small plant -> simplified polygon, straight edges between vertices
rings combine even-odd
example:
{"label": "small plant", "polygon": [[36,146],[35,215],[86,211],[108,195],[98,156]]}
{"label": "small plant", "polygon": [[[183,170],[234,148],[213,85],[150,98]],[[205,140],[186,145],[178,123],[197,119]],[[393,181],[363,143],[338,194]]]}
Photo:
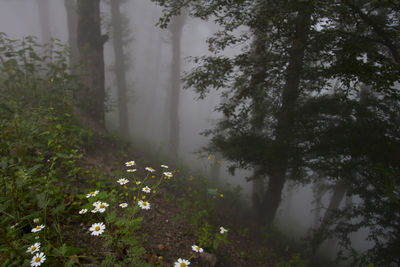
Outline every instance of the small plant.
{"label": "small plant", "polygon": [[286,261],[280,261],[274,266],[279,267],[303,267],[305,266],[305,262],[301,259],[299,254],[294,254],[290,260]]}

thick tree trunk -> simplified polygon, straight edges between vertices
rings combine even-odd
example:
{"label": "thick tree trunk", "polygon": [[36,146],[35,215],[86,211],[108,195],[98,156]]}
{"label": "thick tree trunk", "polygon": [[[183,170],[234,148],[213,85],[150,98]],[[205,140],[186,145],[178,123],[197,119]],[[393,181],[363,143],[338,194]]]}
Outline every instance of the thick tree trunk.
{"label": "thick tree trunk", "polygon": [[277,116],[277,126],[275,132],[276,139],[274,152],[276,158],[271,162],[265,162],[271,166],[271,171],[269,176],[268,187],[263,200],[263,206],[265,213],[261,223],[272,224],[281,200],[282,190],[286,181],[286,175],[292,142],[293,136],[293,132],[292,128],[294,124],[295,110],[296,103],[299,95],[299,88],[300,78],[302,74],[305,49],[310,25],[311,13],[312,11],[309,3],[299,4],[298,16],[297,14],[295,34],[291,48],[289,52],[289,62],[287,72],[286,83],[282,93],[282,103],[281,108]]}
{"label": "thick tree trunk", "polygon": [[118,113],[119,117],[120,133],[123,138],[127,139],[129,136],[129,127],[127,101],[127,89],[125,72],[124,51],[123,53],[122,33],[120,7],[120,0],[112,0],[111,3],[112,27],[113,31],[113,42],[115,57],[115,68],[117,85],[118,99]]}
{"label": "thick tree trunk", "polygon": [[[256,216],[256,220],[261,221],[264,215],[263,215],[265,211],[264,210],[262,204],[262,200],[265,193],[265,176],[261,176],[256,174],[256,171],[255,172],[253,177],[252,184],[252,203]],[[255,171],[256,170],[258,166],[255,167]]]}
{"label": "thick tree trunk", "polygon": [[327,234],[328,230],[326,225],[331,218],[335,211],[337,211],[346,194],[347,188],[346,184],[343,182],[338,182],[333,189],[333,193],[330,200],[328,207],[320,224],[316,225],[316,230],[313,234],[313,238],[312,247],[313,254],[315,254],[321,245],[327,238]]}
{"label": "thick tree trunk", "polygon": [[78,10],[78,23],[77,38],[80,57],[85,66],[84,67],[85,73],[82,74],[82,86],[78,93],[78,99],[90,116],[99,123],[104,125],[104,118],[105,114],[104,107],[105,96],[104,75],[104,64],[103,45],[106,39],[102,37],[101,33],[100,12],[100,4],[99,0],[78,0],[77,4]]}
{"label": "thick tree trunk", "polygon": [[[255,60],[255,64],[251,79],[251,86],[253,94],[254,94],[252,98],[253,106],[251,121],[251,124],[253,135],[257,136],[262,135],[262,130],[264,127],[265,110],[264,112],[265,105],[261,96],[263,91],[266,90],[264,83],[266,76],[266,71],[265,58],[264,54],[266,49],[265,44],[265,40],[263,37],[261,32],[256,30],[254,33],[254,39],[252,45],[252,56]],[[265,174],[260,174],[263,167],[261,164],[254,164],[253,168],[252,187],[252,204],[258,221],[261,220],[264,212],[262,204],[262,200],[265,193]]]}
{"label": "thick tree trunk", "polygon": [[70,48],[71,48],[69,60],[69,63],[71,67],[75,66],[79,61],[79,54],[77,42],[77,10],[76,1],[74,0],[64,0],[64,4],[66,9],[67,24],[68,30],[68,40]]}
{"label": "thick tree trunk", "polygon": [[333,213],[335,211],[338,209],[342,201],[345,196],[347,190],[347,186],[342,182],[338,182],[340,183],[336,184],[333,190],[333,194],[332,195],[327,209],[322,220],[322,224],[329,220]]}
{"label": "thick tree trunk", "polygon": [[172,53],[171,76],[171,86],[169,94],[169,117],[170,123],[169,132],[170,153],[175,157],[178,155],[180,134],[179,115],[180,88],[181,82],[180,83],[181,60],[181,39],[182,31],[184,24],[185,17],[182,14],[181,16],[175,17],[171,23],[170,28],[171,33],[172,37]]}
{"label": "thick tree trunk", "polygon": [[41,31],[42,42],[45,43],[49,42],[49,41],[51,37],[51,33],[49,11],[49,0],[36,0],[38,1],[39,15],[39,19]]}

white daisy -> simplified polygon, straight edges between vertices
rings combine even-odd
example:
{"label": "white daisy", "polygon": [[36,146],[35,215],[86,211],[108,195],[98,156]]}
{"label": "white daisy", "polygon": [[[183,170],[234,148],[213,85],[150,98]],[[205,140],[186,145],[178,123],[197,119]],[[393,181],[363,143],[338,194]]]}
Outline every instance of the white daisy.
{"label": "white daisy", "polygon": [[168,168],[168,166],[166,165],[161,165],[162,168]]}
{"label": "white daisy", "polygon": [[92,205],[95,207],[100,205],[101,203],[101,201],[95,201],[97,202],[93,202]]}
{"label": "white daisy", "polygon": [[92,232],[91,235],[93,235],[97,236],[102,234],[106,228],[103,222],[99,222],[101,223],[96,223],[92,224],[92,226],[88,229]]}
{"label": "white daisy", "polygon": [[42,230],[42,229],[46,227],[43,225],[39,225],[37,226],[30,231],[33,232],[38,232]]}
{"label": "white daisy", "polygon": [[104,202],[94,202],[96,203],[95,208],[99,209],[98,210],[98,212],[102,213],[105,212],[106,207],[107,207],[110,205]]}
{"label": "white daisy", "polygon": [[142,200],[141,199],[138,203],[138,204],[142,209],[146,209],[146,210],[150,209],[150,203]]}
{"label": "white daisy", "polygon": [[135,165],[135,161],[129,161],[124,164],[128,167],[134,166]]}
{"label": "white daisy", "polygon": [[145,167],[145,171],[146,170],[150,172],[154,172],[155,170],[151,167]]}
{"label": "white daisy", "polygon": [[137,170],[135,169],[127,169],[127,172],[135,172]]}
{"label": "white daisy", "polygon": [[79,212],[79,214],[85,214],[87,211],[87,209],[81,209]]}
{"label": "white daisy", "polygon": [[31,267],[33,267],[40,266],[46,259],[46,257],[43,252],[42,253],[38,253],[34,256],[33,257],[30,264],[31,264]]}
{"label": "white daisy", "polygon": [[39,218],[35,218],[34,217],[33,222],[37,224],[38,222],[39,224],[40,219]]}
{"label": "white daisy", "polygon": [[91,211],[92,213],[96,213],[100,210],[96,207],[92,210]]}
{"label": "white daisy", "polygon": [[86,195],[86,198],[89,198],[93,196],[95,196],[100,192],[97,190],[95,191],[93,191]]}
{"label": "white daisy", "polygon": [[164,172],[163,174],[168,177],[170,178],[174,175],[170,172]]}
{"label": "white daisy", "polygon": [[122,208],[124,208],[128,207],[128,204],[126,203],[121,203],[119,206]]}
{"label": "white daisy", "polygon": [[203,252],[203,249],[200,247],[196,245],[192,245],[192,250],[196,252],[201,253]]}
{"label": "white daisy", "polygon": [[29,253],[33,254],[34,253],[39,251],[41,243],[39,242],[37,243],[36,243],[33,245],[29,247],[28,248],[26,252]]}
{"label": "white daisy", "polygon": [[129,180],[125,178],[122,178],[117,181],[120,185],[124,185],[128,183],[129,181]]}
{"label": "white daisy", "polygon": [[221,226],[220,229],[220,233],[223,234],[228,231],[228,230]]}
{"label": "white daisy", "polygon": [[176,263],[175,261],[174,267],[185,267],[189,265],[191,263],[187,260],[179,258],[177,261]]}
{"label": "white daisy", "polygon": [[137,180],[136,185],[140,185],[141,183],[142,182],[138,181]]}
{"label": "white daisy", "polygon": [[142,191],[146,193],[150,193],[151,191],[151,189],[147,186],[143,188]]}

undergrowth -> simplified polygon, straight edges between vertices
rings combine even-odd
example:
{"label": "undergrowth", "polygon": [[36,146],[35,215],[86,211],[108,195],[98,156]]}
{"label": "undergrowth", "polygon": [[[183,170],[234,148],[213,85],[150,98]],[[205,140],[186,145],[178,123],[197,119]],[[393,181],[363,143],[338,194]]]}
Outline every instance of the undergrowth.
{"label": "undergrowth", "polygon": [[[19,41],[9,39],[0,32],[0,215],[0,266],[78,266],[87,263],[103,266],[150,266],[144,257],[146,252],[138,238],[144,213],[151,212],[152,199],[158,196],[159,188],[172,179],[170,187],[177,194],[164,194],[164,198],[179,204],[182,215],[176,215],[174,221],[188,221],[195,240],[191,254],[185,255],[175,261],[175,266],[187,266],[199,252],[217,253],[221,246],[230,244],[229,232],[233,230],[233,223],[226,224],[240,208],[244,210],[239,188],[231,190],[212,182],[202,173],[193,173],[182,163],[179,171],[169,170],[167,166],[161,165],[156,172],[149,166],[137,166],[134,161],[128,161],[109,177],[100,169],[87,169],[82,163],[86,148],[92,141],[93,133],[81,125],[74,114],[74,98],[80,77],[73,76],[67,65],[67,50],[57,39],[46,45],[39,45],[32,36]],[[275,266],[304,266],[298,254],[287,261],[282,260]],[[87,244],[72,241],[74,234],[85,235],[81,240],[88,240]],[[144,168],[147,174],[140,177],[134,168]],[[248,228],[237,232],[248,239]],[[159,257],[154,265],[163,266],[163,258]],[[225,209],[226,214],[220,216],[221,209]]]}

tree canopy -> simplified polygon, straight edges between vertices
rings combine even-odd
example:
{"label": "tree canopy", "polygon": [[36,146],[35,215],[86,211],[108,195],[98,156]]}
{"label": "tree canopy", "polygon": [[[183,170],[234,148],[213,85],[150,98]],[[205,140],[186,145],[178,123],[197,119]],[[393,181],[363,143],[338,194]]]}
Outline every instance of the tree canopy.
{"label": "tree canopy", "polygon": [[[222,29],[208,39],[209,49],[213,55],[193,58],[197,66],[184,77],[186,87],[195,89],[201,99],[211,90],[219,90],[224,100],[215,109],[225,115],[215,128],[205,132],[211,137],[210,150],[221,152],[223,156],[234,163],[232,167],[251,168],[258,166],[257,171],[269,181],[267,190],[260,206],[264,211],[267,224],[272,221],[279,203],[283,186],[287,178],[309,182],[316,177],[333,183],[344,182],[348,188],[347,194],[359,197],[360,202],[325,221],[340,235],[343,245],[349,244],[349,233],[365,227],[370,230],[370,237],[375,243],[375,247],[370,250],[363,259],[381,264],[398,263],[394,251],[399,249],[399,239],[400,195],[399,162],[400,144],[399,140],[400,24],[400,5],[398,1],[373,1],[357,0],[335,1],[323,0],[284,1],[278,0],[250,1],[243,0],[219,1],[204,0],[200,1],[153,0],[163,7],[164,14],[159,23],[162,28],[184,8],[189,15],[203,19],[215,21]],[[226,52],[230,47],[242,47],[241,52],[229,57]],[[347,220],[339,224],[339,216],[346,216]],[[325,234],[330,227],[325,225]]]}

